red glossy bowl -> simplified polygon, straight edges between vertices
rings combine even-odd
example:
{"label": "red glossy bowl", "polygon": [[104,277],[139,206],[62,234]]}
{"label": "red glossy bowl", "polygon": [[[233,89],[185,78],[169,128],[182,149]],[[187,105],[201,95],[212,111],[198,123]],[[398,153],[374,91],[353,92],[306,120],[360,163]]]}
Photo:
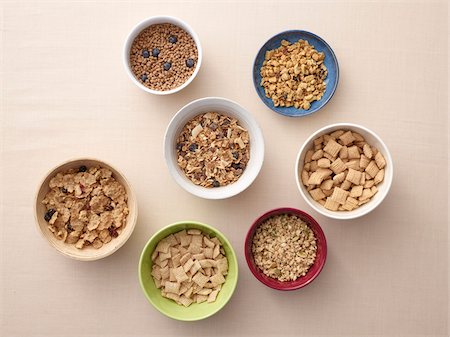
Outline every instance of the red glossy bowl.
{"label": "red glossy bowl", "polygon": [[[259,217],[251,226],[247,234],[245,242],[245,257],[250,270],[257,279],[268,287],[278,290],[283,290],[283,291],[299,289],[311,283],[320,273],[325,263],[327,254],[327,245],[325,236],[319,224],[308,214],[300,210],[292,208],[277,208],[266,213]],[[261,224],[267,219],[273,216],[282,214],[289,214],[298,216],[301,219],[310,227],[316,237],[317,247],[316,258],[313,264],[305,276],[303,276],[294,281],[287,281],[283,282],[266,276],[255,264],[252,252],[252,245],[253,237],[257,228]]]}

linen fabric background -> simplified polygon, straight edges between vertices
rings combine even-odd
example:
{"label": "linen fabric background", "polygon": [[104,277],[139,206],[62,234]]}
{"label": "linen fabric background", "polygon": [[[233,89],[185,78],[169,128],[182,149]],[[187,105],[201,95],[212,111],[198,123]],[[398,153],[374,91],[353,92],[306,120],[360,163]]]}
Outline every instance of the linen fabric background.
{"label": "linen fabric background", "polygon": [[[260,1],[243,2],[179,1],[1,1],[0,6],[0,199],[0,336],[308,336],[448,336],[448,3],[444,1],[395,2],[373,1],[306,2]],[[127,244],[107,259],[87,264],[62,257],[42,239],[35,226],[33,204],[37,186],[51,168],[69,158],[96,157],[112,164],[124,173],[134,187],[140,204],[137,227]],[[251,112],[262,128],[266,144],[265,161],[257,180],[245,191],[232,199],[218,201],[202,200],[187,193],[174,182],[165,166],[162,148],[164,132],[175,112],[195,98],[218,95],[237,101]],[[198,220],[219,228],[230,240],[238,255],[240,274],[236,293],[224,309],[209,319],[192,323],[178,322],[161,315],[145,299],[138,283],[137,268],[140,252],[151,235],[162,226],[181,220]],[[294,161],[301,144],[314,131],[336,121],[362,124],[379,134],[391,151],[395,167],[392,189],[383,203],[369,215],[350,221],[330,220],[313,211],[299,195],[294,178]],[[320,35],[332,46],[338,58],[341,77],[335,96],[324,109],[306,118],[293,119],[275,114],[258,99],[252,84],[252,62],[260,46],[275,33],[290,29],[304,29]],[[297,207],[311,214],[322,226],[328,240],[328,260],[320,276],[310,286],[296,292],[277,292],[259,283],[248,270],[243,253],[245,235],[253,220],[269,209],[283,206]],[[134,25],[148,16],[165,15],[177,16],[190,24],[201,38],[205,60],[197,77],[185,90],[167,97],[156,97],[139,90],[128,78],[121,63],[124,40]]]}

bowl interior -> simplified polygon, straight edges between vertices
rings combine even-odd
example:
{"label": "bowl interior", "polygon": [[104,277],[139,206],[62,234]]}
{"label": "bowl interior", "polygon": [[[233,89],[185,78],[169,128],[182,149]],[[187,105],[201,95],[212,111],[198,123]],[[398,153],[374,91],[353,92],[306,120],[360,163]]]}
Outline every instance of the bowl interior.
{"label": "bowl interior", "polygon": [[[392,183],[393,175],[393,165],[391,157],[387,147],[379,136],[366,128],[358,125],[346,123],[343,123],[325,127],[314,133],[303,145],[298,155],[296,163],[296,168],[295,172],[297,185],[302,195],[310,206],[320,213],[331,218],[340,219],[350,219],[359,217],[368,213],[379,205],[383,200],[387,194]],[[331,211],[325,208],[314,200],[301,182],[301,171],[303,167],[304,158],[307,151],[313,147],[313,141],[321,135],[330,133],[340,129],[350,130],[360,133],[369,144],[377,148],[385,158],[386,162],[384,181],[377,185],[378,191],[372,199],[367,203],[352,211]]]}
{"label": "bowl interior", "polygon": [[[267,212],[256,220],[251,227],[247,235],[245,242],[245,254],[248,266],[255,277],[264,284],[274,289],[281,290],[293,290],[301,288],[312,282],[320,273],[325,263],[327,254],[327,245],[325,236],[319,224],[308,214],[299,210],[291,208],[280,208]],[[290,214],[298,216],[301,219],[310,227],[316,237],[317,247],[316,259],[306,275],[301,277],[294,281],[283,282],[266,276],[257,266],[254,261],[252,250],[252,243],[256,230],[264,221],[273,216],[281,214]]]}
{"label": "bowl interior", "polygon": [[[191,102],[180,110],[171,121],[167,129],[164,142],[164,153],[169,170],[178,184],[189,192],[200,197],[211,199],[221,199],[230,197],[235,195],[246,189],[254,180],[258,174],[262,166],[264,155],[264,142],[261,130],[252,116],[242,107],[236,103],[222,98],[205,98]],[[250,158],[246,168],[241,176],[235,183],[228,185],[215,188],[206,188],[196,185],[192,182],[186,176],[177,163],[176,140],[187,122],[197,115],[211,111],[218,112],[236,118],[242,126],[248,130],[250,138]]]}
{"label": "bowl interior", "polygon": [[[253,80],[255,88],[260,98],[269,108],[278,113],[283,115],[292,117],[309,115],[319,110],[332,98],[337,86],[339,78],[339,69],[336,57],[330,46],[320,37],[312,33],[301,30],[290,30],[276,35],[269,39],[260,49],[255,59],[253,67]],[[261,79],[260,70],[265,59],[266,51],[272,50],[281,46],[281,41],[286,40],[292,43],[296,42],[300,39],[307,40],[310,44],[314,46],[317,51],[326,53],[324,63],[328,70],[328,75],[325,81],[327,85],[326,90],[322,98],[318,101],[312,102],[309,110],[298,109],[294,107],[275,107],[272,100],[265,95],[264,88],[260,85]]]}
{"label": "bowl interior", "polygon": [[[197,35],[193,29],[185,22],[175,17],[169,16],[155,16],[144,20],[136,25],[129,34],[125,42],[123,59],[126,71],[133,82],[141,89],[152,94],[163,95],[171,94],[179,91],[188,85],[196,76],[201,66],[202,60],[202,49],[199,37]],[[146,87],[137,79],[131,68],[130,61],[130,53],[131,47],[135,39],[139,34],[143,30],[149,26],[164,23],[171,23],[181,28],[191,35],[197,47],[198,54],[198,58],[194,72],[188,80],[178,87],[170,90],[162,91],[154,90]]]}
{"label": "bowl interior", "polygon": [[[41,184],[37,193],[35,203],[35,216],[38,228],[46,240],[59,252],[66,256],[77,260],[88,261],[95,260],[106,257],[117,250],[128,240],[134,229],[137,218],[137,204],[135,195],[130,185],[123,175],[108,164],[94,159],[77,159],[65,163],[55,168],[49,173]],[[125,187],[128,198],[128,207],[130,211],[127,218],[127,224],[120,235],[98,249],[88,246],[82,249],[75,248],[75,245],[65,243],[55,237],[47,227],[48,225],[44,218],[46,210],[45,206],[41,202],[50,189],[49,182],[57,173],[73,168],[77,168],[83,165],[90,167],[98,165],[107,168],[112,171],[114,178]]]}
{"label": "bowl interior", "polygon": [[[228,302],[232,295],[237,284],[238,274],[238,266],[235,253],[230,243],[222,233],[210,226],[201,223],[189,221],[172,224],[162,229],[153,235],[144,248],[139,261],[139,278],[141,286],[145,295],[151,304],[158,310],[165,315],[174,319],[186,321],[191,321],[203,319],[212,315],[217,312]],[[216,301],[212,303],[194,303],[187,307],[181,306],[169,299],[162,297],[160,290],[155,285],[151,273],[152,263],[151,256],[158,242],[170,234],[186,229],[191,228],[199,229],[213,237],[217,237],[221,242],[225,251],[229,266],[228,274],[226,276],[226,281],[218,295]]]}

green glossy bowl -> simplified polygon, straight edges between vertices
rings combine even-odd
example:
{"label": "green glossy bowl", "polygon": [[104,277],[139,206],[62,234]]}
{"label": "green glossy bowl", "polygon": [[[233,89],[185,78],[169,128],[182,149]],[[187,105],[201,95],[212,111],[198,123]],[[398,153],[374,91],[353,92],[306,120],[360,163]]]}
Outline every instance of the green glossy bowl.
{"label": "green glossy bowl", "polygon": [[[222,233],[216,229],[208,225],[193,221],[185,221],[175,223],[163,228],[152,236],[145,246],[141,254],[138,273],[141,286],[145,295],[149,301],[158,311],[171,318],[183,321],[194,321],[204,319],[216,313],[225,306],[232,296],[237,284],[238,276],[238,265],[235,253],[230,243]],[[157,244],[160,240],[173,233],[189,228],[199,229],[213,237],[217,237],[221,242],[225,251],[229,266],[228,273],[226,276],[226,281],[223,285],[214,303],[194,303],[187,307],[181,306],[169,299],[162,297],[160,290],[155,285],[151,273],[152,263],[151,256]]]}

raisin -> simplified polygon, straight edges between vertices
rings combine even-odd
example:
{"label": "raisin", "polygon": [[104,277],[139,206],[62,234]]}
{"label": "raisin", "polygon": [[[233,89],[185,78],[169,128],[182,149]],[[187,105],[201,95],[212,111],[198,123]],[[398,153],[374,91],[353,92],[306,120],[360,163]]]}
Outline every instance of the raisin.
{"label": "raisin", "polygon": [[49,222],[56,211],[55,209],[51,209],[47,210],[47,211],[44,216],[45,221]]}

